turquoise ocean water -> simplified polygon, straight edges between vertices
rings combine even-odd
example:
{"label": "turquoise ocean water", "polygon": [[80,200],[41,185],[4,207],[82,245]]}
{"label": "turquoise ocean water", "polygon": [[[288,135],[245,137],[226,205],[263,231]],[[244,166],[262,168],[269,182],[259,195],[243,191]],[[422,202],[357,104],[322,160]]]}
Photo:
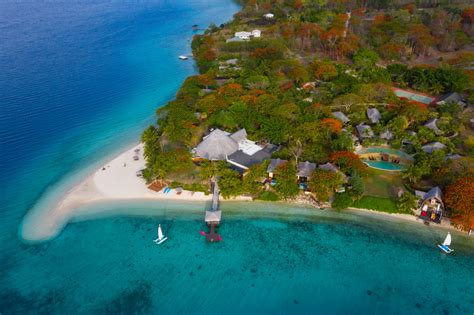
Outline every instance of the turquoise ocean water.
{"label": "turquoise ocean water", "polygon": [[[226,22],[239,7],[231,1],[158,1],[0,2],[0,199],[2,231],[0,235],[0,314],[121,314],[258,313],[287,314],[291,313],[376,314],[472,314],[474,310],[474,250],[471,240],[456,234],[453,238],[454,253],[450,256],[442,255],[434,245],[444,237],[444,232],[416,224],[386,222],[348,214],[308,211],[295,206],[261,203],[223,203],[224,221],[220,229],[224,241],[219,244],[206,244],[198,232],[203,226],[202,220],[204,204],[135,202],[96,206],[97,216],[84,218],[67,226],[57,238],[41,244],[25,244],[18,238],[18,228],[25,213],[40,200],[53,198],[101,163],[137,140],[143,127],[152,122],[155,108],[172,97],[185,77],[195,72],[192,62],[180,62],[176,56],[190,52],[191,25]],[[170,239],[162,246],[153,245],[157,223],[161,223]],[[102,216],[111,209],[120,214],[123,209],[136,212],[137,216]]]}

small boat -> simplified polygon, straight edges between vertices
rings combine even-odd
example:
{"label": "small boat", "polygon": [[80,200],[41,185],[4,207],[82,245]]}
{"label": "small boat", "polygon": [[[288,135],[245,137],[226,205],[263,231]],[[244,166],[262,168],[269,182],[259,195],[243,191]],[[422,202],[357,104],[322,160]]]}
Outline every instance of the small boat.
{"label": "small boat", "polygon": [[181,56],[180,54],[179,59],[183,60],[187,60],[188,58],[188,56],[182,55]]}
{"label": "small boat", "polygon": [[158,228],[158,238],[153,241],[157,244],[161,244],[167,240],[168,238],[164,236],[162,232],[161,226],[159,223]]}
{"label": "small boat", "polygon": [[448,253],[448,254],[454,251],[455,250],[450,249],[449,246],[451,243],[451,235],[449,231],[443,243],[438,245],[439,248],[446,253]]}

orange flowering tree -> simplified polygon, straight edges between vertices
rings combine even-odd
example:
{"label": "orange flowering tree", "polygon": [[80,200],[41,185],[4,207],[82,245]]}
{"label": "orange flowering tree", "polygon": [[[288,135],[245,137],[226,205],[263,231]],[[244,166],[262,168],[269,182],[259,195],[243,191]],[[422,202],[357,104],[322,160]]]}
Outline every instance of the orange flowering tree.
{"label": "orange flowering tree", "polygon": [[330,158],[331,162],[335,164],[339,167],[342,172],[346,173],[350,173],[354,171],[361,175],[365,174],[365,166],[360,160],[358,155],[352,152],[348,151],[338,151],[331,154]]}
{"label": "orange flowering tree", "polygon": [[333,118],[324,118],[321,122],[322,127],[325,128],[329,129],[332,133],[340,133],[342,129],[342,125],[341,121],[338,120]]}
{"label": "orange flowering tree", "polygon": [[465,230],[468,230],[474,228],[474,176],[465,176],[451,184],[446,188],[445,199],[446,206],[452,210],[451,220],[453,224]]}

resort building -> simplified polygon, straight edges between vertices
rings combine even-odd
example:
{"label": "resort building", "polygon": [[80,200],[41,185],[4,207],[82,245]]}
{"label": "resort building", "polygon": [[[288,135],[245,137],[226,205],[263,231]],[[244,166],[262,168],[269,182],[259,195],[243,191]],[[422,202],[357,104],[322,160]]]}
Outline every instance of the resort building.
{"label": "resort building", "polygon": [[350,122],[350,120],[345,114],[340,111],[335,111],[337,112],[332,112],[332,114],[335,118],[339,120],[345,124],[349,122]]}
{"label": "resort building", "polygon": [[261,30],[256,29],[250,32],[244,31],[240,31],[235,33],[233,38],[227,39],[226,42],[247,41],[251,39],[252,37],[256,38],[260,38],[261,36]]}
{"label": "resort building", "polygon": [[362,140],[368,138],[372,138],[374,137],[374,133],[371,128],[370,126],[364,124],[360,124],[356,126],[356,128],[359,138],[362,142]]}
{"label": "resort building", "polygon": [[316,168],[316,164],[308,161],[304,162],[302,162],[298,163],[297,170],[297,179],[300,181],[307,181],[310,177],[312,173]]}
{"label": "resort building", "polygon": [[434,142],[432,143],[427,144],[423,146],[422,145],[422,150],[430,154],[435,151],[441,150],[447,147],[442,143],[438,142]]}
{"label": "resort building", "polygon": [[442,199],[443,195],[441,189],[438,187],[434,187],[427,192],[416,191],[415,193],[417,197],[421,198],[420,209],[420,218],[426,221],[430,221],[440,223],[444,212],[444,205]]}
{"label": "resort building", "polygon": [[264,18],[269,19],[273,19],[274,18],[274,14],[270,13],[267,13],[263,15]]}
{"label": "resort building", "polygon": [[438,128],[437,123],[438,119],[436,118],[432,118],[434,119],[431,119],[423,125],[426,127],[434,131],[435,134],[438,135],[438,136],[443,134],[443,132]]}
{"label": "resort building", "polygon": [[386,141],[392,140],[394,136],[393,137],[393,133],[389,130],[388,129],[386,130],[381,133],[380,132],[379,138],[381,139],[388,140]]}
{"label": "resort building", "polygon": [[378,123],[381,118],[381,115],[379,111],[375,108],[368,108],[366,112],[367,114],[367,116],[372,123],[374,124]]}
{"label": "resort building", "polygon": [[278,158],[279,159],[272,159],[271,158],[270,163],[267,168],[267,171],[269,178],[273,178],[275,174],[274,173],[274,172],[279,166],[284,164],[288,162],[287,160],[283,160]]}
{"label": "resort building", "polygon": [[236,167],[239,170],[247,170],[251,165],[260,163],[264,160],[270,158],[272,153],[276,148],[273,144],[268,144],[261,146],[252,141],[247,138],[247,134],[245,128],[231,134],[219,129],[214,129],[209,135],[205,136],[201,142],[193,151],[195,158],[200,158],[213,161],[220,160],[224,160]]}
{"label": "resort building", "polygon": [[261,36],[261,31],[257,29],[256,29],[252,31],[251,34],[254,38],[260,38]]}
{"label": "resort building", "polygon": [[461,107],[465,107],[466,105],[466,103],[463,98],[460,94],[456,92],[452,92],[452,93],[445,94],[439,97],[436,101],[436,105],[440,105],[450,103],[454,103],[460,105]]}

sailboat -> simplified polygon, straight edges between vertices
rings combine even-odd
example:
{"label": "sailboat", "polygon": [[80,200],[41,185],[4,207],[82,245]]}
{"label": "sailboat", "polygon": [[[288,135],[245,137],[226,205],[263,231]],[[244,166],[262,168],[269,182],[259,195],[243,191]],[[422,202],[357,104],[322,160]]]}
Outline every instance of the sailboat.
{"label": "sailboat", "polygon": [[166,241],[168,238],[164,236],[162,232],[161,226],[159,223],[157,232],[158,234],[158,238],[153,241],[157,244],[160,244]]}
{"label": "sailboat", "polygon": [[449,231],[443,243],[438,245],[439,248],[446,253],[448,253],[448,254],[454,251],[455,250],[450,249],[449,247],[451,243],[451,235]]}

